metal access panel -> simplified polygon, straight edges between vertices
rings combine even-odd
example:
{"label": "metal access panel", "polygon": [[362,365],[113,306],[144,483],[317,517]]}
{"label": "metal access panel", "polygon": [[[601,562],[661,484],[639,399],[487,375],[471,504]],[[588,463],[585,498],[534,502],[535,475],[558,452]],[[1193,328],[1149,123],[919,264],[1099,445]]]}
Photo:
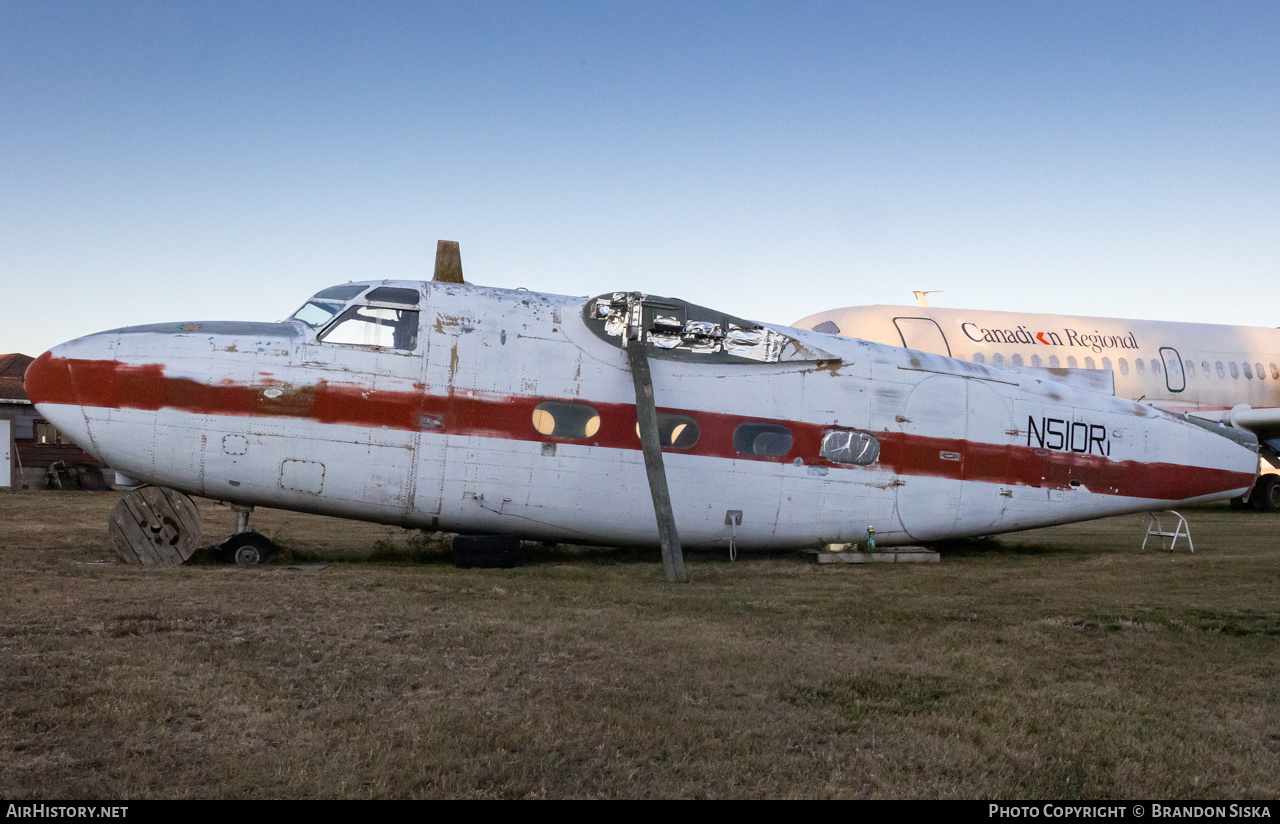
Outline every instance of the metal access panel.
{"label": "metal access panel", "polygon": [[1185,391],[1185,372],[1178,352],[1173,347],[1163,347],[1159,349],[1165,368],[1166,385],[1170,392],[1175,393]]}
{"label": "metal access panel", "polygon": [[951,357],[951,352],[948,343],[941,329],[934,320],[926,318],[897,317],[893,321],[906,348]]}
{"label": "metal access panel", "polygon": [[0,423],[0,488],[7,488],[12,486],[14,457],[13,452],[13,441],[11,428],[12,424],[11,420],[3,419]]}

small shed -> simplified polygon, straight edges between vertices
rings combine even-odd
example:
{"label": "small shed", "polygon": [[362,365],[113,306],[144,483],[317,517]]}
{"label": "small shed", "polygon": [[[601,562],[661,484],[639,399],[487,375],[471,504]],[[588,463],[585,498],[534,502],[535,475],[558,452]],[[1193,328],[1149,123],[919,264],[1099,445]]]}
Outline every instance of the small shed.
{"label": "small shed", "polygon": [[6,443],[0,449],[0,488],[36,488],[72,486],[99,489],[106,488],[102,463],[74,444],[40,415],[25,393],[22,376],[34,358],[20,353],[0,355],[0,436]]}

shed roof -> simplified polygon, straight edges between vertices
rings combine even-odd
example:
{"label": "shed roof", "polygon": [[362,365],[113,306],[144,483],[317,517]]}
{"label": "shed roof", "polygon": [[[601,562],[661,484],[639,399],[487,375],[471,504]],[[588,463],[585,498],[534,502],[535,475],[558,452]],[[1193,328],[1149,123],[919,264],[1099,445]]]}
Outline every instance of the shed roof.
{"label": "shed roof", "polygon": [[17,401],[29,401],[23,385],[23,376],[28,366],[35,358],[19,353],[0,355],[0,400]]}

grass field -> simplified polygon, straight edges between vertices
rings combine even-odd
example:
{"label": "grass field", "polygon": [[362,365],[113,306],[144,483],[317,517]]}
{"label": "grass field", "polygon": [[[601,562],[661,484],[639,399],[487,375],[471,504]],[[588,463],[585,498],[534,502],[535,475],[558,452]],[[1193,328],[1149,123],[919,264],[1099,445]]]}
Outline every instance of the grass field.
{"label": "grass field", "polygon": [[[320,572],[204,565],[149,570],[116,564],[105,542],[106,519],[117,493],[0,493],[0,797],[708,797],[1223,798],[1280,796],[1280,559],[1274,536],[1280,517],[1210,507],[1189,511],[1197,552],[1138,551],[1146,519],[1134,516],[945,547],[941,564],[819,567],[804,555],[688,555],[691,585],[667,585],[657,552],[544,548],[515,570],[458,570],[449,555],[399,530],[275,511],[256,513],[257,527],[285,543],[297,561],[334,561]],[[207,543],[230,534],[231,510],[201,500]]]}

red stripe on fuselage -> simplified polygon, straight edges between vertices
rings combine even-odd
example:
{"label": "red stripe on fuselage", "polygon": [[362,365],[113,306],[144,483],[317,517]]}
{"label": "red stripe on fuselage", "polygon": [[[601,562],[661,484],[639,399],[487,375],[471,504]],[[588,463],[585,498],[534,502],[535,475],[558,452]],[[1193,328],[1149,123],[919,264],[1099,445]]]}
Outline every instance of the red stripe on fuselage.
{"label": "red stripe on fuselage", "polygon": [[[229,383],[214,385],[164,375],[163,364],[129,365],[113,361],[61,359],[46,353],[33,362],[26,375],[26,389],[32,402],[153,411],[165,409],[209,415],[303,419],[322,423],[540,442],[570,443],[639,451],[635,405],[572,399],[501,395],[450,389],[448,393],[374,391],[361,386],[323,382],[300,388],[268,383],[256,387]],[[889,432],[873,432],[882,445],[878,463],[864,470],[1063,490],[1074,480],[1096,493],[1159,500],[1180,500],[1250,486],[1252,473],[1165,463],[1120,462],[1102,456],[1037,449],[1015,444],[994,444]],[[829,462],[818,454],[823,434],[834,424],[766,419],[715,412],[659,407],[659,411],[689,415],[698,422],[702,435],[690,449],[666,448],[664,452],[728,459],[788,463],[800,457],[805,464],[857,471],[862,468]],[[534,407],[547,400],[587,403],[601,415],[598,432],[588,439],[563,439],[540,435],[531,424]],[[786,424],[795,438],[791,451],[778,459],[739,454],[732,441],[735,428],[746,421]],[[280,397],[267,398],[263,393],[272,387],[282,390]],[[961,460],[944,460],[943,453],[959,453]]]}

